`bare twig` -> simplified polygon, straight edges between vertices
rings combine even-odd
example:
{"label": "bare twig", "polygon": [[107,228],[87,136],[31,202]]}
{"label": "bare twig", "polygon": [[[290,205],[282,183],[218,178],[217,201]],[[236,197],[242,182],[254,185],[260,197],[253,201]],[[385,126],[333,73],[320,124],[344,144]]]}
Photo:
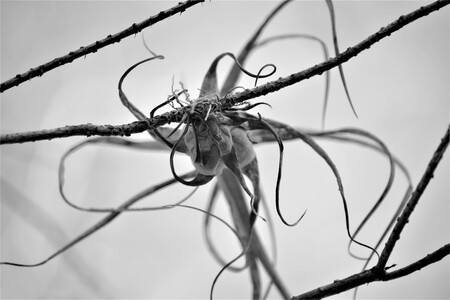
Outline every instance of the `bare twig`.
{"label": "bare twig", "polygon": [[70,125],[57,128],[9,134],[2,135],[0,138],[0,144],[10,144],[30,142],[75,136],[84,136],[88,137],[93,136],[128,136],[148,130],[152,130],[156,128],[173,122],[177,122],[181,120],[184,110],[174,110],[165,114],[144,120],[121,125],[95,125],[90,123],[77,125]]}
{"label": "bare twig", "polygon": [[[339,55],[324,62],[302,71],[265,84],[252,89],[248,89],[243,92],[225,96],[223,100],[225,107],[231,107],[244,101],[268,94],[323,73],[349,60],[379,41],[412,22],[449,4],[449,0],[439,0],[426,6],[424,6],[410,13],[399,17],[398,19],[356,45],[347,49],[347,50]],[[143,121],[118,126],[106,125],[94,125],[90,124],[69,126],[54,129],[1,135],[0,144],[21,143],[33,141],[74,136],[111,135],[122,136],[142,132],[148,129],[152,129],[173,122],[179,121],[184,112],[185,107],[154,118],[148,119],[148,124]]]}
{"label": "bare twig", "polygon": [[357,55],[370,47],[379,41],[418,19],[427,15],[449,4],[450,0],[439,0],[426,6],[424,6],[408,14],[400,16],[397,20],[382,28],[377,32],[373,34],[356,45],[347,49],[339,55],[319,64],[300,72],[292,74],[290,76],[279,78],[279,79],[257,87],[252,89],[248,89],[240,93],[229,96],[228,101],[231,105],[271,93],[309,78],[323,73],[346,62]]}
{"label": "bare twig", "polygon": [[49,71],[65,64],[69,63],[78,58],[86,56],[88,54],[97,52],[100,49],[109,45],[120,42],[124,38],[138,33],[144,29],[167,18],[176,14],[184,12],[188,8],[199,3],[204,2],[204,0],[189,0],[185,2],[181,2],[177,5],[171,8],[161,12],[139,23],[134,23],[129,27],[122,31],[113,35],[109,34],[106,38],[97,41],[89,45],[70,52],[66,55],[54,59],[35,68],[32,68],[28,71],[21,74],[18,74],[14,77],[1,83],[0,88],[0,93],[35,77],[40,76]]}
{"label": "bare twig", "polygon": [[428,254],[423,258],[407,266],[394,271],[388,273],[384,276],[383,280],[387,281],[395,279],[406,276],[427,266],[440,260],[446,256],[450,254],[450,244],[447,244],[432,253]]}
{"label": "bare twig", "polygon": [[443,155],[446,150],[449,143],[449,137],[450,125],[447,129],[446,133],[442,139],[440,144],[429,163],[425,172],[402,213],[399,218],[382,252],[379,260],[376,266],[376,268],[382,271],[385,267],[388,260],[394,248],[396,243],[399,239],[401,233],[405,226],[408,222],[409,218],[428,184],[433,177],[434,176],[434,172],[440,161]]}
{"label": "bare twig", "polygon": [[128,124],[115,126],[111,125],[96,125],[90,124],[72,125],[51,129],[9,134],[3,135],[1,137],[1,144],[8,144],[30,142],[41,140],[50,140],[56,138],[61,138],[75,136],[128,136],[134,133],[138,133],[147,130],[148,127],[146,121],[138,121]]}
{"label": "bare twig", "polygon": [[345,291],[349,290],[361,285],[367,284],[376,280],[375,274],[371,270],[367,270],[362,272],[355,274],[341,280],[336,280],[332,283],[315,289],[297,296],[292,297],[291,300],[308,299],[319,299],[338,294]]}
{"label": "bare twig", "polygon": [[364,271],[341,280],[336,280],[332,283],[318,288],[303,294],[291,298],[292,300],[307,299],[318,299],[338,294],[356,287],[376,281],[388,281],[411,274],[412,272],[417,271],[440,260],[450,254],[450,244],[447,244],[437,250],[427,255],[423,258],[409,265],[398,270],[387,273],[383,277],[378,277],[376,272],[373,269]]}
{"label": "bare twig", "polygon": [[450,254],[450,245],[448,244],[419,260],[403,268],[387,273],[385,269],[387,261],[409,218],[422,194],[433,176],[433,174],[449,144],[450,126],[449,126],[437,149],[433,155],[421,180],[412,195],[397,222],[383,250],[380,258],[376,266],[371,269],[353,275],[341,280],[337,280],[332,283],[294,297],[291,299],[317,299],[326,297],[337,294],[374,281],[387,281],[408,275],[415,271],[427,266],[440,260],[444,257]]}

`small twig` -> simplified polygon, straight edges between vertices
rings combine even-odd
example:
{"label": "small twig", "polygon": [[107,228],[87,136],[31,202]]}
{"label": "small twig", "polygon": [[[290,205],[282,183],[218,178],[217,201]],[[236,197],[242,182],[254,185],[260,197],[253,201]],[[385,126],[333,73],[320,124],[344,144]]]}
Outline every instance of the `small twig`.
{"label": "small twig", "polygon": [[292,297],[291,300],[308,299],[319,299],[338,294],[345,291],[349,290],[361,285],[367,284],[376,280],[376,276],[374,274],[371,270],[368,270],[355,274],[341,280],[336,280],[332,283],[315,289],[297,296]]}
{"label": "small twig", "polygon": [[356,287],[376,281],[390,281],[408,275],[440,260],[450,254],[450,244],[446,244],[446,245],[427,255],[423,258],[409,265],[398,270],[387,273],[380,278],[374,270],[374,269],[364,271],[340,280],[336,280],[332,283],[291,298],[292,300],[307,299],[319,299],[338,294]]}
{"label": "small twig", "polygon": [[447,244],[432,253],[428,254],[423,258],[407,266],[397,270],[387,273],[383,278],[384,281],[387,281],[395,279],[406,276],[427,266],[440,260],[446,256],[450,254],[450,244]]}
{"label": "small twig", "polygon": [[204,2],[204,0],[189,0],[185,2],[181,2],[177,5],[171,8],[161,12],[139,23],[134,23],[129,27],[122,31],[113,35],[109,35],[105,38],[97,41],[89,45],[70,52],[66,55],[54,59],[35,68],[32,68],[28,71],[21,74],[18,74],[14,77],[1,83],[0,88],[0,93],[35,77],[40,76],[49,71],[65,64],[69,63],[78,58],[86,56],[88,54],[97,52],[100,49],[111,44],[120,42],[124,38],[138,33],[147,27],[152,25],[178,13],[182,13],[188,8],[199,3]]}

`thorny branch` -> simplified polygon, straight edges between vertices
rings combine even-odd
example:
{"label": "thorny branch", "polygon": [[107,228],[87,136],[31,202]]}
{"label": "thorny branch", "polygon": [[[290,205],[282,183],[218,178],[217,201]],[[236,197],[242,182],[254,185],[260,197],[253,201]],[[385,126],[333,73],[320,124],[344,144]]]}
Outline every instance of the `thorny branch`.
{"label": "thorny branch", "polygon": [[[242,92],[227,96],[221,99],[225,104],[224,107],[231,107],[244,101],[268,94],[310,78],[321,74],[344,63],[370,47],[379,41],[389,36],[396,31],[420,18],[425,16],[449,4],[450,0],[439,0],[426,6],[424,6],[408,14],[401,16],[395,21],[384,27],[364,40],[340,54],[324,62],[304,70],[254,88],[246,90]],[[180,121],[185,109],[189,109],[189,106],[169,112],[165,114],[148,119],[147,122],[141,121],[128,124],[115,126],[111,125],[97,125],[89,124],[68,126],[52,129],[2,135],[0,139],[0,144],[7,144],[20,143],[73,136],[90,136],[94,135],[105,136],[127,136],[132,134],[154,129],[160,126],[174,122]],[[199,1],[187,1],[192,5]]]}
{"label": "thorny branch", "polygon": [[137,121],[123,125],[97,125],[91,124],[71,125],[57,128],[19,133],[7,134],[1,136],[1,144],[6,144],[21,143],[42,140],[50,140],[56,138],[61,138],[75,136],[130,136],[131,134],[143,132],[148,129],[154,129],[159,126],[167,124],[162,118],[160,123],[156,117],[149,121],[155,121],[155,123],[148,123],[144,121]]}
{"label": "thorny branch", "polygon": [[450,244],[447,244],[430,254],[419,260],[407,266],[391,272],[386,272],[386,265],[387,261],[409,218],[419,200],[428,184],[433,177],[433,174],[442,158],[449,144],[450,125],[427,166],[426,170],[415,190],[411,196],[404,210],[398,219],[396,224],[383,250],[380,258],[376,266],[369,270],[366,270],[341,280],[336,280],[332,283],[294,297],[291,299],[318,299],[337,294],[374,281],[387,281],[408,275],[440,260],[450,254]]}
{"label": "thorny branch", "polygon": [[122,31],[113,35],[109,34],[106,38],[97,41],[85,47],[81,47],[77,50],[72,51],[65,55],[54,59],[35,68],[32,68],[28,71],[21,74],[18,74],[14,77],[1,83],[0,88],[0,94],[7,90],[35,77],[40,76],[49,71],[65,64],[70,63],[74,60],[87,55],[88,54],[97,52],[100,49],[109,45],[120,42],[124,38],[138,33],[144,29],[165,19],[178,13],[182,13],[188,8],[204,1],[205,0],[189,0],[185,2],[181,2],[177,5],[171,8],[161,12],[139,23],[134,23],[129,27]]}

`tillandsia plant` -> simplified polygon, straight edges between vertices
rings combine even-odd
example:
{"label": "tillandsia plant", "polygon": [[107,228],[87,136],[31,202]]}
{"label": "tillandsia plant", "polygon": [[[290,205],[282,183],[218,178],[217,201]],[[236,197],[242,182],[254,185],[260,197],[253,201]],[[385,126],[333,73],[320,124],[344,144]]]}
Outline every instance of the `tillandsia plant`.
{"label": "tillandsia plant", "polygon": [[[448,245],[431,254],[415,265],[392,271],[395,265],[388,265],[387,260],[398,236],[421,194],[421,181],[413,194],[413,180],[405,165],[391,153],[386,144],[371,132],[357,128],[325,129],[330,83],[328,70],[324,70],[325,94],[321,114],[321,129],[307,130],[290,125],[282,118],[268,118],[258,109],[265,109],[273,104],[248,98],[239,100],[240,95],[253,92],[257,94],[262,80],[272,78],[278,67],[268,59],[263,66],[248,67],[251,55],[256,55],[263,47],[276,45],[289,41],[308,39],[317,43],[326,62],[330,54],[325,42],[313,35],[286,32],[263,38],[262,33],[292,1],[288,0],[279,3],[263,21],[236,57],[231,51],[218,54],[207,69],[197,97],[180,82],[180,88],[176,88],[173,80],[170,94],[165,101],[144,112],[135,105],[124,87],[127,77],[138,69],[149,68],[164,57],[149,49],[157,44],[152,40],[152,47],[145,45],[151,56],[132,65],[119,78],[117,88],[119,100],[145,128],[152,140],[142,141],[113,136],[91,137],[71,146],[61,157],[58,169],[58,187],[61,198],[72,208],[85,212],[105,215],[92,226],[37,263],[25,263],[1,259],[2,268],[19,267],[43,267],[58,257],[63,257],[80,247],[87,238],[109,225],[120,216],[134,216],[140,212],[158,211],[160,215],[166,210],[180,209],[197,212],[203,216],[203,228],[207,248],[217,263],[209,286],[201,288],[208,292],[211,299],[223,297],[220,284],[229,280],[228,272],[248,272],[252,299],[263,299],[276,296],[283,298],[321,298],[354,288],[352,296],[357,297],[357,286],[374,281],[389,280],[423,267],[448,255]],[[299,287],[287,283],[277,267],[277,246],[274,225],[278,222],[288,227],[295,227],[296,233],[304,232],[303,221],[310,213],[306,208],[288,212],[284,207],[287,202],[301,202],[302,187],[309,182],[295,182],[299,187],[294,195],[283,195],[281,187],[286,186],[283,166],[301,161],[300,155],[288,161],[285,157],[285,144],[296,139],[307,145],[327,166],[327,172],[333,176],[340,207],[342,221],[326,220],[347,236],[348,243],[347,250],[351,257],[362,260],[360,273],[316,290],[297,296]],[[77,151],[89,145],[121,146],[126,149],[139,149],[149,153],[163,153],[166,168],[171,172],[172,178],[146,188],[118,206],[99,207],[90,199],[79,204],[78,192],[69,191],[69,157],[75,158],[85,153]],[[379,195],[357,226],[351,221],[351,209],[340,169],[328,150],[320,144],[319,139],[358,146],[378,152],[388,161],[387,181],[376,191]],[[398,195],[397,208],[389,212],[389,222],[377,224],[377,240],[362,238],[365,227],[385,202],[391,192]],[[278,151],[269,158],[277,167],[268,188],[261,177],[267,166],[260,163],[259,144],[274,144]],[[135,205],[164,189],[171,190],[176,184],[194,188],[185,195],[171,194],[162,205],[142,206]],[[226,229],[238,241],[238,251],[230,255],[221,249],[221,236],[215,235],[216,223]],[[334,55],[340,57],[335,10],[332,2],[328,0],[323,3],[330,16]],[[424,178],[430,177],[448,143],[448,131],[431,162]],[[220,86],[218,81],[219,64],[224,58],[232,58],[233,66]],[[338,63],[339,77],[352,113],[357,115],[344,75],[342,63]],[[190,159],[192,172],[179,172],[177,153],[187,155]],[[199,194],[198,187],[211,187],[208,201],[199,205],[191,203]],[[89,285],[88,269],[96,266],[94,262],[87,262],[78,258],[83,270],[79,272],[84,284]],[[404,184],[394,188],[395,169],[402,171]],[[254,80],[254,86],[239,86],[241,75]],[[90,183],[95,179],[88,177],[78,188]],[[218,209],[220,205],[228,207],[229,215]],[[156,284],[148,284],[147,289],[157,289]],[[158,114],[163,108],[169,108],[169,112]],[[278,218],[272,219],[272,206]],[[159,173],[154,167],[148,173]],[[181,243],[179,256],[184,256]],[[142,24],[133,24],[132,31]],[[179,226],[186,220],[176,220]],[[168,228],[157,228],[163,233]],[[380,246],[389,237],[385,247]],[[267,252],[267,243],[273,247]],[[73,266],[78,263],[68,260]],[[300,255],[298,259],[309,259]],[[177,282],[171,288],[177,289]],[[184,7],[182,2],[176,7]],[[158,214],[150,214],[150,219]],[[184,257],[188,262],[192,257]]]}

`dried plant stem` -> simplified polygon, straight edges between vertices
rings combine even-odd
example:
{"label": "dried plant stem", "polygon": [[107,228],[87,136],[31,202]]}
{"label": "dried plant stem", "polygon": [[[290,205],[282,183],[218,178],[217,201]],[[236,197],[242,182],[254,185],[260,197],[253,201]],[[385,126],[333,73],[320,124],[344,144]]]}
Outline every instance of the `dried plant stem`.
{"label": "dried plant stem", "polygon": [[450,244],[447,244],[419,260],[414,262],[409,265],[394,271],[386,272],[386,263],[397,241],[415,207],[431,179],[433,178],[433,174],[447,148],[449,143],[450,125],[431,159],[422,178],[416,188],[399,218],[383,250],[377,265],[371,269],[353,275],[341,280],[336,280],[332,283],[315,289],[292,298],[293,299],[317,299],[326,297],[337,294],[374,281],[387,281],[408,275],[440,260],[450,254]]}
{"label": "dried plant stem", "polygon": [[188,8],[199,3],[204,2],[204,0],[189,0],[185,2],[181,2],[177,5],[171,8],[161,12],[139,23],[134,23],[129,27],[122,31],[112,35],[110,34],[105,38],[97,41],[89,45],[70,52],[66,55],[54,59],[35,68],[32,68],[28,71],[21,74],[18,74],[14,77],[1,83],[0,88],[0,93],[35,77],[40,76],[49,71],[65,64],[70,63],[74,60],[87,55],[88,54],[97,52],[100,49],[109,45],[120,42],[124,38],[138,33],[144,29],[167,18],[176,14],[184,12]]}
{"label": "dried plant stem", "polygon": [[[341,54],[322,63],[314,66],[305,70],[291,75],[242,92],[224,97],[225,107],[231,107],[238,103],[268,94],[310,78],[338,66],[359,54],[363,51],[369,48],[377,42],[386,37],[410,23],[449,4],[449,0],[439,0],[426,6],[424,6],[408,14],[401,16],[395,21],[370,36],[361,42],[354,46],[349,48]],[[173,122],[179,121],[185,110],[190,108],[188,106],[180,109],[172,111],[166,114],[149,119],[147,123],[143,121],[118,126],[106,125],[94,125],[90,124],[69,126],[53,129],[1,135],[0,144],[22,143],[26,142],[73,136],[86,136],[99,135],[106,136],[111,135],[121,136],[137,133]],[[187,1],[191,6],[199,1]]]}

